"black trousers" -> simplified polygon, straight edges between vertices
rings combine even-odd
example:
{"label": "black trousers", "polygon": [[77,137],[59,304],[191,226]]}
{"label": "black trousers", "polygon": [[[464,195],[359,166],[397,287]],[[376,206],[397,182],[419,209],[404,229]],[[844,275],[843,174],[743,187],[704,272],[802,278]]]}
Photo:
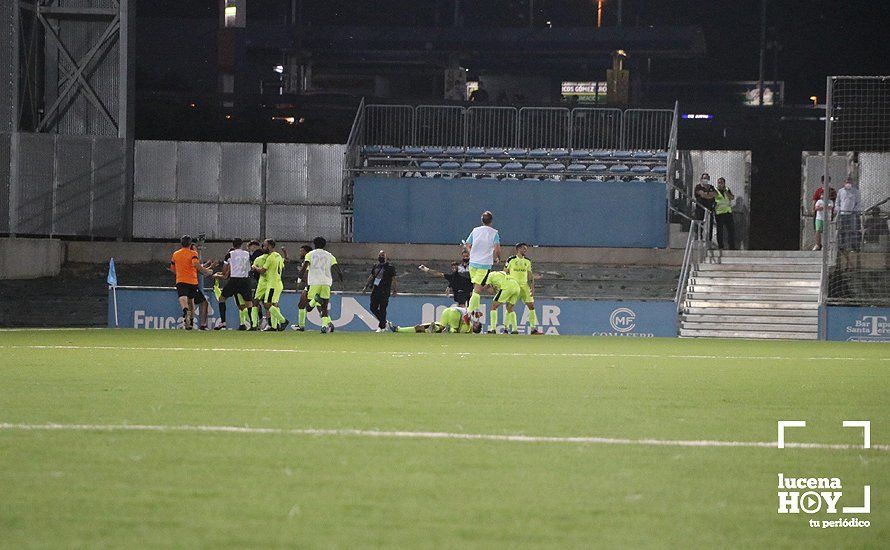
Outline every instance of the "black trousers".
{"label": "black trousers", "polygon": [[731,212],[716,215],[716,229],[718,248],[726,250],[735,250],[735,235],[733,214]]}
{"label": "black trousers", "polygon": [[375,290],[371,292],[370,301],[370,308],[371,312],[378,320],[378,328],[386,328],[387,324],[387,310],[389,299],[389,292],[386,293]]}

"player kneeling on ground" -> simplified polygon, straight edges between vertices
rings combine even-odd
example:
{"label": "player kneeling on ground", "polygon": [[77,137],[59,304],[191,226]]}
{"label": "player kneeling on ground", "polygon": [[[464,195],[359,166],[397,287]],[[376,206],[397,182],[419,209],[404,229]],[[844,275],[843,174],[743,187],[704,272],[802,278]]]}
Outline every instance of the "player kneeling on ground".
{"label": "player kneeling on ground", "polygon": [[482,329],[482,324],[478,319],[482,317],[482,313],[477,311],[469,312],[466,307],[452,306],[443,311],[440,319],[436,322],[416,325],[412,327],[399,327],[394,325],[390,322],[388,326],[391,331],[405,333],[421,333],[425,332],[434,333],[440,333],[444,332],[451,333],[480,333]]}

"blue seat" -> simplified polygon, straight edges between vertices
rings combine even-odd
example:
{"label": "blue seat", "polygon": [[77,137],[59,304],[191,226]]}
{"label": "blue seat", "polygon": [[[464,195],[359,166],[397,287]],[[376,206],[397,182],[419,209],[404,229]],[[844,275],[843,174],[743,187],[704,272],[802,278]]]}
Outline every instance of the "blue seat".
{"label": "blue seat", "polygon": [[635,174],[638,174],[649,173],[650,171],[649,167],[645,165],[635,165],[633,166],[632,166],[630,171]]}
{"label": "blue seat", "polygon": [[665,165],[659,165],[652,168],[650,172],[657,174],[666,174],[667,172],[667,166]]}
{"label": "blue seat", "polygon": [[569,155],[569,151],[567,149],[563,148],[557,148],[549,151],[548,154],[551,157],[564,157]]}
{"label": "blue seat", "polygon": [[461,156],[465,154],[465,147],[459,147],[453,146],[445,149],[445,154],[449,156]]}
{"label": "blue seat", "polygon": [[466,170],[477,170],[481,168],[481,164],[478,162],[465,162],[461,165],[461,169]]}
{"label": "blue seat", "polygon": [[581,172],[585,171],[587,167],[583,164],[577,163],[573,163],[568,166],[567,169],[570,172]]}
{"label": "blue seat", "polygon": [[482,165],[482,169],[485,170],[499,170],[502,168],[502,164],[498,162],[487,162]]}
{"label": "blue seat", "polygon": [[637,151],[633,152],[633,158],[641,159],[645,159],[652,158],[653,154],[648,151],[644,151],[640,150],[642,151]]}
{"label": "blue seat", "polygon": [[548,153],[546,149],[540,148],[535,148],[537,149],[533,149],[528,152],[528,156],[531,157],[535,158],[546,157]]}
{"label": "blue seat", "polygon": [[603,164],[591,164],[587,166],[586,171],[589,172],[603,172],[607,170],[607,166]]}
{"label": "blue seat", "polygon": [[617,151],[613,151],[611,156],[614,158],[632,158],[634,154],[630,151],[624,150],[615,150]]}
{"label": "blue seat", "polygon": [[381,153],[387,155],[393,155],[400,154],[402,150],[400,147],[390,146],[381,146]]}
{"label": "blue seat", "polygon": [[663,150],[658,150],[660,151],[656,151],[653,155],[654,158],[659,159],[667,159],[668,157],[668,152]]}
{"label": "blue seat", "polygon": [[503,158],[509,156],[504,148],[491,147],[485,149],[484,153],[485,155],[497,158]]}
{"label": "blue seat", "polygon": [[527,163],[525,166],[525,170],[534,171],[539,171],[544,170],[544,165],[540,163]]}
{"label": "blue seat", "polygon": [[382,150],[382,146],[376,145],[367,145],[362,148],[363,154],[368,155],[377,155],[381,154]]}
{"label": "blue seat", "polygon": [[466,154],[472,156],[480,156],[484,154],[485,150],[484,148],[480,147],[468,147],[466,150]]}
{"label": "blue seat", "polygon": [[441,163],[440,168],[444,170],[454,170],[458,169],[462,166],[459,162],[451,161],[446,161],[446,162]]}
{"label": "blue seat", "polygon": [[528,149],[524,148],[512,148],[507,151],[507,153],[511,158],[522,157],[526,156],[528,153]]}
{"label": "blue seat", "polygon": [[573,149],[570,154],[570,158],[587,158],[591,156],[591,151],[587,149]]}
{"label": "blue seat", "polygon": [[517,162],[513,161],[515,162],[509,162],[505,164],[504,163],[503,169],[509,171],[518,171],[523,169],[523,165],[521,163]]}
{"label": "blue seat", "polygon": [[611,156],[611,151],[602,149],[598,149],[590,151],[590,156],[596,158],[607,158]]}
{"label": "blue seat", "polygon": [[566,168],[564,164],[560,163],[552,163],[547,165],[545,169],[550,172],[560,172],[565,170]]}
{"label": "blue seat", "polygon": [[432,156],[439,156],[445,154],[445,148],[440,146],[431,146],[424,149],[425,153]]}
{"label": "blue seat", "polygon": [[438,169],[439,167],[439,163],[437,162],[429,161],[425,161],[420,163],[419,168],[427,170],[432,169]]}
{"label": "blue seat", "polygon": [[423,153],[423,148],[416,146],[407,146],[402,149],[402,153],[409,155],[419,155]]}
{"label": "blue seat", "polygon": [[623,164],[615,164],[609,168],[609,172],[614,173],[627,173],[631,170],[630,169],[627,165]]}

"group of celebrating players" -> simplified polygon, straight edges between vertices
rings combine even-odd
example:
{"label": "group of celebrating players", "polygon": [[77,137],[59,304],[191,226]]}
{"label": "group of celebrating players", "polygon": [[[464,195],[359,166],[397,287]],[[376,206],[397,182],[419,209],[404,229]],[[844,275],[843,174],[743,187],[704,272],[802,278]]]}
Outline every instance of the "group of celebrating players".
{"label": "group of celebrating players", "polygon": [[[194,328],[195,306],[202,308],[200,330],[207,330],[206,299],[199,285],[199,274],[210,276],[215,280],[214,289],[219,305],[220,320],[215,330],[226,329],[227,299],[234,299],[239,312],[239,330],[284,331],[289,323],[282,313],[279,305],[284,286],[282,275],[288,251],[271,239],[246,243],[239,238],[233,240],[232,247],[224,258],[222,271],[214,272],[215,262],[202,263],[190,235],[181,238],[181,248],[173,254],[169,268],[176,276],[176,287],[185,330]],[[464,244],[469,256],[469,278],[474,287],[468,304],[457,304],[447,307],[436,322],[401,328],[388,322],[389,329],[394,332],[481,333],[483,328],[480,296],[488,289],[495,294],[489,309],[489,333],[497,333],[500,306],[505,306],[504,333],[518,334],[518,321],[515,306],[520,300],[527,306],[530,334],[539,334],[534,301],[534,278],[525,242],[516,245],[516,254],[508,258],[502,271],[494,271],[493,266],[501,261],[500,233],[492,227],[493,215],[488,210],[481,215],[482,225],[473,229]],[[305,331],[306,318],[310,310],[317,309],[321,317],[321,333],[335,331],[328,312],[334,274],[342,283],[343,274],[334,256],[325,249],[326,239],[317,236],[311,245],[301,245],[300,254],[298,323],[290,326],[297,331]]]}

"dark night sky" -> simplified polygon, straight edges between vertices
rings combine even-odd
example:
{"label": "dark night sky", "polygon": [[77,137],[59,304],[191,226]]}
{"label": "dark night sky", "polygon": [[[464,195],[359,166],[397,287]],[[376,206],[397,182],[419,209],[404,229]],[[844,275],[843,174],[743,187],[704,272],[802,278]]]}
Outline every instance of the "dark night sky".
{"label": "dark night sky", "polygon": [[[767,56],[766,79],[773,78],[774,60],[778,62],[778,79],[786,81],[786,103],[805,104],[810,95],[824,96],[825,76],[832,74],[886,74],[890,63],[890,41],[886,40],[886,25],[890,18],[890,3],[885,0],[811,0],[807,1],[771,0],[768,7],[768,39],[781,45],[777,58],[770,51]],[[667,25],[699,25],[705,33],[708,51],[707,58],[656,68],[658,80],[753,80],[757,78],[760,11],[759,0],[624,0],[624,24],[630,26]],[[450,23],[453,0],[303,0],[304,19],[315,24],[425,26]],[[466,26],[526,26],[527,0],[463,0],[461,4]],[[537,24],[549,20],[556,27],[594,25],[596,1],[592,0],[535,0]],[[139,15],[155,15],[216,18],[218,11],[217,0],[139,0]],[[285,17],[289,10],[290,0],[248,0],[248,19]],[[614,25],[616,0],[606,0],[605,25]]]}

